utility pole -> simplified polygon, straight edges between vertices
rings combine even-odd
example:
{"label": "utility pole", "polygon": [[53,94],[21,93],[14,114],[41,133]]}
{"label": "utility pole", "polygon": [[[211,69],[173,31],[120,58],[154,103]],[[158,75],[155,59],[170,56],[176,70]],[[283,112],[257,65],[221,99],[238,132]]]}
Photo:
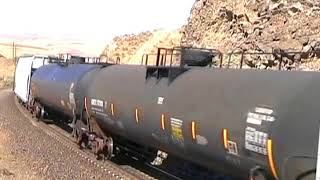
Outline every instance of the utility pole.
{"label": "utility pole", "polygon": [[15,43],[13,40],[12,47],[12,58],[14,62],[15,60],[16,51],[15,53],[16,46],[15,48]]}

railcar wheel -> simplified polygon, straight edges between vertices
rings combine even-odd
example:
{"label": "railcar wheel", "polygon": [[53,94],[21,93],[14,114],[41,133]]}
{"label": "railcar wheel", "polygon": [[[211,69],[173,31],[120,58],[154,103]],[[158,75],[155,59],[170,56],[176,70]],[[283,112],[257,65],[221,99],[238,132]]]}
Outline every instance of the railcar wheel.
{"label": "railcar wheel", "polygon": [[26,105],[29,112],[34,115],[35,102],[33,97],[31,96],[27,103],[27,105]]}
{"label": "railcar wheel", "polygon": [[39,106],[36,106],[36,114],[35,114],[38,121],[41,120],[43,120],[45,115],[45,111],[43,107]]}
{"label": "railcar wheel", "polygon": [[251,169],[250,172],[249,180],[266,180],[269,179],[265,177],[267,177],[266,174],[265,170],[258,166],[256,167]]}
{"label": "railcar wheel", "polygon": [[41,118],[41,106],[40,108],[37,104],[35,111],[35,116],[38,122]]}
{"label": "railcar wheel", "polygon": [[21,99],[20,98],[16,98],[18,99],[18,102],[21,106],[23,104]]}
{"label": "railcar wheel", "polygon": [[40,119],[43,120],[45,116],[45,111],[43,107],[41,107],[40,115]]}
{"label": "railcar wheel", "polygon": [[110,137],[109,137],[105,140],[106,142],[106,149],[104,155],[105,159],[111,159],[113,155],[113,151],[114,147],[113,139]]}
{"label": "railcar wheel", "polygon": [[100,137],[96,137],[94,133],[92,136],[93,137],[92,141],[91,146],[93,153],[97,155],[97,159],[100,160],[108,160],[112,158],[113,154],[113,139],[110,137],[104,138]]}

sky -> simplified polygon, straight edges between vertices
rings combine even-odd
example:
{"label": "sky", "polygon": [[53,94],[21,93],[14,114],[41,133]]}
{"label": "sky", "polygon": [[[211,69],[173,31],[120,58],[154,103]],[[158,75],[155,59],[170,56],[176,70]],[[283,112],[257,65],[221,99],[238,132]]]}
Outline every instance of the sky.
{"label": "sky", "polygon": [[129,33],[135,33],[143,31],[150,30],[157,28],[172,29],[177,28],[186,23],[192,6],[195,0],[1,0],[0,19],[0,34],[40,34],[52,36],[65,36],[86,39],[90,39],[94,41],[104,41],[109,40],[114,36]]}

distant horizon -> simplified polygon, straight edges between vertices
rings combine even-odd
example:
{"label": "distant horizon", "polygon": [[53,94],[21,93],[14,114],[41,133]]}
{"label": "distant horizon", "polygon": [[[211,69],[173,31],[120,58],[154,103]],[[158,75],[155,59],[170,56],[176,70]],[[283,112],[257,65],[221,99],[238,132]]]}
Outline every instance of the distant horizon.
{"label": "distant horizon", "polygon": [[[57,35],[57,34],[53,36],[49,34],[26,33],[12,34],[14,33],[2,34],[0,32],[0,54],[5,55],[2,53],[9,54],[7,56],[11,57],[12,52],[6,52],[8,48],[12,48],[12,42],[19,48],[43,49],[44,51],[45,49],[49,52],[69,53],[87,56],[99,56],[103,51],[106,46],[111,43],[114,37],[118,36],[122,36],[128,34],[137,34],[149,31],[151,32],[155,30],[171,31],[179,29],[171,29],[157,28],[159,29],[145,30],[147,31],[127,33],[117,35],[105,40],[101,39],[97,40],[98,39],[90,39],[90,36],[86,39],[82,37],[77,37],[74,35],[70,35],[66,34],[62,35]],[[6,51],[1,50],[1,47],[6,47]]]}
{"label": "distant horizon", "polygon": [[[18,41],[31,40],[35,40],[39,38],[56,38],[58,39],[63,38],[67,41],[73,41],[90,40],[90,39],[94,41],[95,39],[91,39],[91,36],[85,36],[70,34],[67,33],[63,34],[40,33],[1,33],[0,31],[0,42],[3,42],[4,38],[11,39],[9,40],[20,42]],[[146,32],[151,32],[157,30],[169,31],[173,31],[177,30],[182,27],[178,27],[176,28],[167,29],[163,28],[147,29],[142,31],[134,32],[120,33],[105,39],[104,40],[100,38],[99,37],[100,42],[101,40],[106,41],[112,41],[115,37],[133,34],[138,34]]]}

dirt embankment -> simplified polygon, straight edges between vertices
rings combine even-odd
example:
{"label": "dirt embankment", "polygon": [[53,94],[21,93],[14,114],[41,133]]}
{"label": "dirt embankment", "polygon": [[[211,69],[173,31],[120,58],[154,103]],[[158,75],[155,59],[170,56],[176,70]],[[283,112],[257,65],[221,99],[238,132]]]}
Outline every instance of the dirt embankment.
{"label": "dirt embankment", "polygon": [[11,60],[9,60],[0,55],[0,89],[5,88],[12,86],[14,73],[15,67],[15,65],[13,61]]}

